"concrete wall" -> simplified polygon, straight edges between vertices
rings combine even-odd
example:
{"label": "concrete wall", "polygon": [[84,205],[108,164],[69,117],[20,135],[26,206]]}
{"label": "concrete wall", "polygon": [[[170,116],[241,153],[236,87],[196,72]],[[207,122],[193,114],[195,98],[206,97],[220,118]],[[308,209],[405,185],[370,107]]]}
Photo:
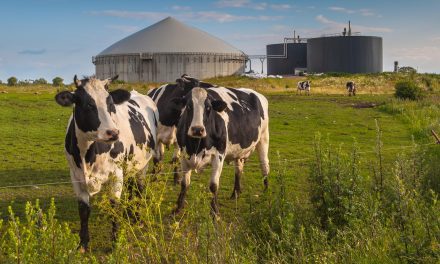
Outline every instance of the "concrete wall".
{"label": "concrete wall", "polygon": [[308,72],[336,72],[359,73],[375,73],[383,71],[383,59],[382,38],[369,36],[353,36],[347,37],[340,36],[338,37],[324,37],[308,39],[307,48],[307,64]]}
{"label": "concrete wall", "polygon": [[279,44],[271,44],[266,46],[267,62],[267,74],[279,75],[294,74],[295,68],[307,68],[307,43],[287,43],[287,58],[270,58],[270,55],[283,55],[284,51],[284,43]]}
{"label": "concrete wall", "polygon": [[128,82],[173,82],[183,74],[185,73],[196,78],[201,79],[239,74],[243,73],[245,68],[245,56],[232,54],[190,54],[186,53],[184,54],[162,53],[160,54],[136,54],[97,56],[93,62],[95,64],[96,76],[101,79],[119,75],[119,79]]}

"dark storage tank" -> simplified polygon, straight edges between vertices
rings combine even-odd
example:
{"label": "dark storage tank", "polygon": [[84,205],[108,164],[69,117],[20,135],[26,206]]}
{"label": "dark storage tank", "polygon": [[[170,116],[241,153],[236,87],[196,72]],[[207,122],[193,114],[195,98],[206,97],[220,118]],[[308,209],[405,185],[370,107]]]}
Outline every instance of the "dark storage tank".
{"label": "dark storage tank", "polygon": [[[271,44],[266,46],[267,62],[267,74],[272,75],[279,75],[294,74],[295,68],[307,68],[307,43],[281,43],[279,44]],[[287,45],[285,53],[284,49],[284,45]]]}
{"label": "dark storage tank", "polygon": [[307,64],[308,72],[314,72],[318,73],[323,72],[371,73],[383,72],[383,59],[382,38],[373,36],[336,36],[334,37],[329,37],[309,38],[307,44]]}

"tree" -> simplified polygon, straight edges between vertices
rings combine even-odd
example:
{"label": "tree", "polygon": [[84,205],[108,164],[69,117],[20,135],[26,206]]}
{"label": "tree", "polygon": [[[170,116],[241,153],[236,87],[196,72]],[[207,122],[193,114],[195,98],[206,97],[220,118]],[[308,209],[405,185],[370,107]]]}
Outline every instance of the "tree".
{"label": "tree", "polygon": [[33,81],[35,82],[32,83],[37,84],[43,84],[41,85],[47,84],[47,82],[44,78],[40,78]]}
{"label": "tree", "polygon": [[52,81],[53,86],[63,86],[63,82],[64,80],[60,77],[55,77]]}
{"label": "tree", "polygon": [[408,66],[402,66],[404,67],[400,67],[399,70],[400,73],[409,73],[409,74],[413,73],[413,74],[417,73],[417,70],[415,68]]}
{"label": "tree", "polygon": [[13,77],[11,77],[7,80],[8,86],[13,86],[17,85],[18,80],[17,78],[12,76]]}

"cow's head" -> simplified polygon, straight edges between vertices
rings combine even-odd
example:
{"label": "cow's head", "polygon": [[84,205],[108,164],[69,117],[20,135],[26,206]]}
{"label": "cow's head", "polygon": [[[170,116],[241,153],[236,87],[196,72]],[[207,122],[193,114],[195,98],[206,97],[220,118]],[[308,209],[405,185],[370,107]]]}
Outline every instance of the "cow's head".
{"label": "cow's head", "polygon": [[183,121],[189,123],[188,129],[186,132],[189,137],[198,138],[205,138],[207,135],[207,125],[212,124],[214,117],[215,112],[221,112],[225,110],[227,106],[225,102],[221,100],[217,100],[209,96],[207,90],[202,88],[197,87],[193,89],[186,97],[180,98],[175,98],[171,101],[178,107],[184,108],[184,111],[182,115],[186,115],[186,119]]}
{"label": "cow's head", "polygon": [[177,88],[182,90],[183,91],[188,91],[195,87],[198,87],[200,83],[201,82],[197,79],[189,76],[190,75],[184,74],[181,77],[181,78],[176,79]]}
{"label": "cow's head", "polygon": [[58,93],[55,97],[56,102],[62,106],[69,106],[74,105],[74,109],[73,113],[75,122],[80,131],[84,133],[88,141],[99,141],[111,143],[119,139],[119,130],[114,121],[114,115],[116,112],[115,104],[120,104],[129,100],[130,96],[130,92],[120,89],[108,93],[108,85],[117,78],[117,76],[110,79],[101,80],[94,78],[87,78],[80,81],[75,74],[74,83],[77,89],[73,92],[65,91]]}

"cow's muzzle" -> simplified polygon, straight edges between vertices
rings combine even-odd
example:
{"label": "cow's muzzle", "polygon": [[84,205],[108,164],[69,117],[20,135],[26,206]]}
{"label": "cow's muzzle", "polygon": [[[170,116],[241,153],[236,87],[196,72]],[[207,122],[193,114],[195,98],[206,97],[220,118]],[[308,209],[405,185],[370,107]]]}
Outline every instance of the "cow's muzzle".
{"label": "cow's muzzle", "polygon": [[200,126],[194,126],[190,128],[190,131],[189,136],[192,137],[197,138],[201,138],[206,137],[206,132],[204,127]]}
{"label": "cow's muzzle", "polygon": [[106,141],[113,142],[113,141],[117,141],[119,138],[119,130],[113,129],[115,130],[106,130],[106,137],[107,137]]}

